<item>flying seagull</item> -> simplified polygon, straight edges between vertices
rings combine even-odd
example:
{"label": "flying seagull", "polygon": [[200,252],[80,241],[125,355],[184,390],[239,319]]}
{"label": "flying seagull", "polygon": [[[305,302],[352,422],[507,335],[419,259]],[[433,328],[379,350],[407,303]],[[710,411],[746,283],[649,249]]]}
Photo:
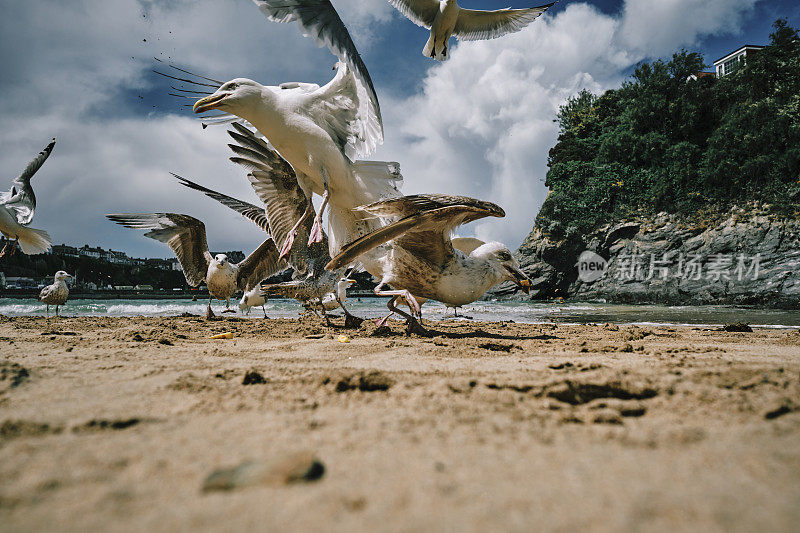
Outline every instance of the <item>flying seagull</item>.
{"label": "flying seagull", "polygon": [[447,60],[448,41],[451,35],[463,40],[481,40],[492,39],[521,30],[547,10],[553,3],[531,8],[515,9],[508,8],[491,11],[464,9],[459,6],[456,0],[388,0],[403,15],[416,24],[430,30],[430,36],[422,52],[424,56],[440,60]]}
{"label": "flying seagull", "polygon": [[308,243],[322,242],[322,215],[329,202],[329,249],[332,254],[337,252],[343,244],[380,227],[380,222],[357,217],[352,209],[360,205],[399,195],[398,184],[402,179],[398,163],[355,160],[369,153],[382,138],[378,115],[363,113],[356,80],[347,63],[339,62],[336,76],[323,87],[293,83],[267,87],[248,79],[238,78],[225,83],[213,94],[200,99],[194,105],[194,112],[201,113],[215,109],[240,117],[253,125],[291,166],[296,173],[296,179],[306,197],[310,199],[313,193],[322,195],[320,211],[315,216],[309,206],[294,223],[280,247],[280,257],[287,255],[305,218],[314,217]]}
{"label": "flying seagull", "polygon": [[290,249],[286,261],[294,270],[294,279],[288,282],[273,284],[262,284],[262,296],[293,298],[305,303],[316,300],[323,309],[323,317],[328,321],[323,301],[330,296],[345,312],[345,327],[357,326],[362,320],[350,314],[343,304],[343,300],[335,290],[341,278],[341,272],[330,272],[323,267],[331,260],[324,231],[321,242],[309,244],[305,242],[312,230],[313,220],[308,217],[302,218],[302,214],[309,210],[313,213],[314,207],[299,186],[293,169],[282,157],[265,142],[244,126],[234,123],[235,131],[228,132],[236,143],[228,145],[235,155],[230,160],[250,170],[247,177],[264,207],[260,208],[235,199],[176,175],[183,185],[201,192],[249,218],[271,234],[277,243],[284,240],[298,218],[303,222],[296,230],[301,240]]}
{"label": "flying seagull", "polygon": [[64,271],[58,271],[54,277],[54,283],[43,288],[40,292],[38,300],[46,304],[46,315],[49,319],[49,309],[50,305],[56,305],[56,316],[58,316],[58,310],[60,306],[66,303],[69,295],[69,290],[66,283],[66,278],[73,277]]}
{"label": "flying seagull", "polygon": [[190,286],[195,287],[205,281],[210,295],[207,310],[207,318],[214,317],[211,307],[212,298],[226,301],[226,309],[229,308],[229,299],[239,290],[247,292],[253,288],[258,282],[285,267],[277,256],[277,249],[272,239],[268,238],[254,251],[238,264],[231,263],[225,254],[211,255],[207,246],[205,226],[201,221],[188,215],[173,213],[154,213],[150,214],[107,214],[107,218],[128,228],[149,230],[145,236],[168,244],[179,260],[187,282]]}
{"label": "flying seagull", "polygon": [[[392,297],[386,307],[408,319],[408,332],[426,333],[414,316],[421,310],[415,296],[437,300],[451,307],[458,307],[477,300],[491,287],[506,280],[514,281],[525,292],[529,291],[530,282],[506,246],[498,242],[490,242],[477,247],[467,254],[454,248],[450,236],[455,227],[488,216],[505,217],[504,211],[495,204],[467,197],[432,194],[407,196],[378,202],[359,208],[364,212],[381,217],[400,217],[397,221],[361,238],[346,246],[326,267],[332,269],[340,268],[358,259],[364,261],[375,248],[391,240],[391,251],[382,257],[384,274],[379,284],[374,290],[376,295]],[[412,307],[412,314],[405,313],[394,305],[399,296]],[[385,285],[391,285],[392,290],[383,289]]]}
{"label": "flying seagull", "polygon": [[0,193],[0,231],[8,241],[0,254],[0,258],[4,256],[8,250],[12,239],[16,240],[23,252],[30,255],[45,253],[51,248],[51,239],[47,232],[27,227],[33,219],[36,206],[36,198],[31,183],[31,179],[50,155],[56,142],[54,137],[49,144],[30,162],[22,173],[13,181],[10,191]]}

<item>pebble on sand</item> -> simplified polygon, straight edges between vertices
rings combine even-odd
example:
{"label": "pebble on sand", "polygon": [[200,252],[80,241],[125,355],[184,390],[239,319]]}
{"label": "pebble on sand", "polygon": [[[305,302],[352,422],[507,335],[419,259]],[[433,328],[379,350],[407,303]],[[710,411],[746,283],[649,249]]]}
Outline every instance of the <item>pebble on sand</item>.
{"label": "pebble on sand", "polygon": [[320,479],[324,475],[325,469],[323,464],[312,452],[295,452],[266,460],[246,461],[234,467],[216,470],[206,477],[202,488],[203,492],[226,491],[259,485],[283,485],[315,481]]}

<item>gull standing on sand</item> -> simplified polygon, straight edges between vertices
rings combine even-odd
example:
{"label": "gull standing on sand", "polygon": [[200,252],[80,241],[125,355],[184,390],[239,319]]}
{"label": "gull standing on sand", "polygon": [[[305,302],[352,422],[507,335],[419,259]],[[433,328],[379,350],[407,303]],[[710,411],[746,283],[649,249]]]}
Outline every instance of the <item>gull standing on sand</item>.
{"label": "gull standing on sand", "polygon": [[[214,93],[198,100],[193,107],[196,114],[216,109],[241,118],[253,125],[294,169],[297,181],[308,199],[314,193],[322,195],[320,210],[315,216],[308,243],[322,242],[322,214],[329,206],[329,248],[332,255],[348,242],[381,226],[378,221],[359,219],[351,209],[360,205],[400,195],[396,184],[402,180],[398,163],[356,160],[370,154],[383,140],[383,128],[379,105],[369,74],[338,14],[328,0],[253,0],[270,19],[281,22],[297,21],[302,31],[315,37],[317,41],[326,44],[339,59],[336,76],[325,86],[293,82],[275,86],[265,86],[246,78],[238,78],[222,84]],[[295,234],[306,217],[312,216],[311,201],[307,209],[287,234],[280,248],[280,257],[286,256],[294,241]]]}
{"label": "gull standing on sand", "polygon": [[442,61],[448,59],[448,42],[451,35],[463,40],[481,40],[492,39],[521,30],[547,10],[553,3],[531,8],[515,9],[508,8],[491,11],[464,9],[459,6],[456,0],[388,0],[403,15],[416,24],[430,30],[430,36],[422,52],[424,56]]}
{"label": "gull standing on sand", "polygon": [[[330,260],[326,235],[322,231],[322,242],[309,244],[305,242],[312,229],[312,219],[301,215],[309,210],[313,215],[314,207],[299,186],[294,170],[279,154],[244,126],[234,123],[235,131],[227,132],[237,143],[228,145],[235,155],[229,159],[251,171],[247,177],[264,207],[260,208],[233,198],[173,174],[183,185],[203,193],[245,216],[270,233],[276,242],[282,242],[290,231],[297,231],[301,240],[289,250],[286,261],[294,269],[294,279],[288,282],[272,284],[261,283],[260,294],[266,300],[267,296],[297,299],[305,305],[311,301],[317,301],[323,311],[323,316],[329,324],[323,301],[327,298],[334,299],[345,312],[345,327],[356,327],[362,320],[349,313],[334,290],[340,277],[340,271],[333,272],[326,270],[325,266]],[[293,226],[298,217],[303,224],[293,230]]]}
{"label": "gull standing on sand", "polygon": [[209,293],[209,302],[207,308],[207,319],[214,316],[211,306],[212,297],[226,302],[226,312],[229,308],[229,300],[238,290],[249,291],[261,280],[285,267],[284,263],[277,258],[277,249],[271,238],[266,239],[258,248],[238,264],[231,263],[225,254],[211,255],[207,246],[205,226],[201,221],[188,215],[173,213],[152,213],[150,214],[107,214],[107,218],[128,228],[149,230],[145,236],[168,244],[178,259],[188,284],[194,288],[205,280]]}
{"label": "gull standing on sand", "polygon": [[[383,266],[383,277],[374,291],[376,295],[392,297],[387,305],[389,310],[408,318],[408,333],[426,333],[414,317],[421,309],[414,296],[437,300],[451,307],[458,307],[477,300],[491,287],[504,281],[513,281],[527,294],[530,281],[506,246],[498,242],[490,242],[477,247],[468,254],[454,249],[450,235],[457,226],[489,216],[504,217],[505,213],[500,207],[492,203],[461,196],[426,194],[400,197],[361,207],[364,212],[383,217],[400,217],[396,221],[347,245],[326,267],[335,270],[358,259],[365,262],[377,247],[391,240],[391,251],[377,259]],[[408,314],[395,307],[397,297],[401,297],[412,307],[412,313]],[[383,290],[384,285],[391,285],[395,290]]]}
{"label": "gull standing on sand", "polygon": [[38,300],[46,304],[46,315],[49,319],[49,309],[50,305],[56,305],[56,316],[58,316],[59,306],[64,305],[69,297],[69,290],[65,279],[73,277],[64,271],[58,271],[54,277],[54,283],[43,288],[40,292]]}
{"label": "gull standing on sand", "polygon": [[25,169],[12,183],[12,187],[9,192],[0,193],[0,231],[8,241],[0,254],[0,258],[6,254],[10,245],[13,254],[12,239],[16,240],[24,254],[32,255],[44,253],[51,248],[51,239],[46,231],[27,227],[33,219],[36,206],[36,198],[31,183],[31,179],[50,155],[56,142],[54,137],[49,144],[29,163]]}
{"label": "gull standing on sand", "polygon": [[259,285],[256,285],[250,290],[244,293],[238,306],[240,310],[248,315],[252,307],[261,306],[265,318],[268,318],[264,306],[266,303],[267,299],[261,295],[261,289]]}

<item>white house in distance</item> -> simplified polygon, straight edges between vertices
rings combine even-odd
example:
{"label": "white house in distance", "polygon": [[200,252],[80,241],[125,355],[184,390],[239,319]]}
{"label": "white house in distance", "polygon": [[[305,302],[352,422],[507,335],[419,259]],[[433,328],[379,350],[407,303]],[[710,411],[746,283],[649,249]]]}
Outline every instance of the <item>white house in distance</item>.
{"label": "white house in distance", "polygon": [[744,45],[738,49],[724,56],[713,63],[717,79],[726,75],[731,74],[746,63],[747,58],[753,55],[765,47],[764,46],[754,45]]}

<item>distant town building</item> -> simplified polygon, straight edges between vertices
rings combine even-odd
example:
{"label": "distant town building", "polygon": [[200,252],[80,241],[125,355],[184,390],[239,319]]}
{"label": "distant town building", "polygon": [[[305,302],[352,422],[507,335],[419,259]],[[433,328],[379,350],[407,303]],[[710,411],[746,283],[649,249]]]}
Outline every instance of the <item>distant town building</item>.
{"label": "distant town building", "polygon": [[62,244],[52,246],[51,254],[53,254],[65,256],[70,257],[79,257],[79,253],[78,248]]}
{"label": "distant town building", "polygon": [[174,258],[170,260],[171,265],[171,269],[174,271],[182,271],[182,268],[178,259]]}
{"label": "distant town building", "polygon": [[104,255],[104,250],[98,247],[90,247],[87,245],[82,246],[79,250],[80,257],[81,256],[89,257],[99,259]]}
{"label": "distant town building", "polygon": [[751,57],[765,47],[764,46],[754,45],[744,45],[738,49],[722,57],[713,63],[717,78],[719,78],[733,73],[746,64],[747,58]]}

